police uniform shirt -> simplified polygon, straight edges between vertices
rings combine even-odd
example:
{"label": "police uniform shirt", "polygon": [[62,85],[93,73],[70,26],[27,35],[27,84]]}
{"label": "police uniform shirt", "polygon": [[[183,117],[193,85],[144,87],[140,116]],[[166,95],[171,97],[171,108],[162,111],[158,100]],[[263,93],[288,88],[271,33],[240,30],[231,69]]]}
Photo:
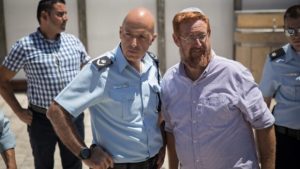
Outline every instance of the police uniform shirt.
{"label": "police uniform shirt", "polygon": [[91,61],[83,69],[79,74],[55,99],[59,104],[71,114],[76,117],[87,108],[90,108],[93,139],[93,143],[101,146],[112,155],[115,163],[141,162],[157,154],[162,146],[162,139],[158,123],[158,115],[157,108],[159,100],[157,94],[161,90],[157,78],[158,70],[153,59],[147,53],[142,60],[143,64],[142,73],[137,72],[127,61],[123,55],[120,46]]}
{"label": "police uniform shirt", "polygon": [[13,148],[15,148],[16,144],[15,136],[12,132],[10,128],[10,122],[4,115],[4,113],[1,109],[0,111],[0,153],[2,153],[7,150]]}
{"label": "police uniform shirt", "polygon": [[274,97],[277,103],[275,107],[273,112],[276,120],[275,123],[277,125],[286,127],[294,129],[300,129],[300,80],[300,54],[293,49],[291,45],[287,44],[269,55],[266,60],[262,77],[262,79],[259,86],[262,92],[264,97]]}

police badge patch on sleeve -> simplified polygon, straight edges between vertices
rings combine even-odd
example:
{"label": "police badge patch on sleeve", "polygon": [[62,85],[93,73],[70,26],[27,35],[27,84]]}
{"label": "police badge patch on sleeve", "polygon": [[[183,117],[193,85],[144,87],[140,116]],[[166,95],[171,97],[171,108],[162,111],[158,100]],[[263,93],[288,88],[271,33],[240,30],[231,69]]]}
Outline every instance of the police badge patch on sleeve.
{"label": "police badge patch on sleeve", "polygon": [[112,64],[112,62],[110,58],[106,56],[101,57],[96,59],[92,62],[98,69],[99,70]]}

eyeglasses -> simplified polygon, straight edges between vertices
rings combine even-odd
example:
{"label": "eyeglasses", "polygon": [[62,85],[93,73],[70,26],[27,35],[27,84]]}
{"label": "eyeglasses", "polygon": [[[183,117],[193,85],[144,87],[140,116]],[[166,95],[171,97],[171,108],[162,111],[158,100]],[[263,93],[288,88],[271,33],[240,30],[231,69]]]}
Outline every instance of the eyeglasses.
{"label": "eyeglasses", "polygon": [[292,28],[289,28],[285,29],[285,35],[289,37],[293,36],[297,36],[300,31],[300,28],[296,29]]}
{"label": "eyeglasses", "polygon": [[204,41],[206,39],[207,35],[208,34],[199,34],[197,35],[190,35],[185,37],[181,36],[180,37],[180,38],[188,43],[192,43],[196,41],[197,39],[201,41]]}

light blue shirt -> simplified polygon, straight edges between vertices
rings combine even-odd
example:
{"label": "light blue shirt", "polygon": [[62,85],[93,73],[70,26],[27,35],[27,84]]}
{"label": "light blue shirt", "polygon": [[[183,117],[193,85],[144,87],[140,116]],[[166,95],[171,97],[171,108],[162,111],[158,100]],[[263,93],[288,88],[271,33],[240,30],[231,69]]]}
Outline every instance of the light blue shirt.
{"label": "light blue shirt", "polygon": [[15,147],[16,145],[15,137],[10,128],[10,121],[5,117],[3,112],[0,109],[0,153],[3,153],[4,151]]}
{"label": "light blue shirt", "polygon": [[285,51],[285,55],[275,58],[277,59],[272,60],[267,56],[261,81],[259,86],[262,92],[264,97],[274,97],[276,101],[276,105],[273,112],[276,120],[275,124],[286,127],[299,130],[300,128],[300,53],[297,54],[293,48],[288,44],[282,47]]}
{"label": "light blue shirt", "polygon": [[127,61],[123,55],[120,46],[115,49],[99,57],[108,56],[113,61],[112,65],[99,69],[95,64],[91,62],[87,64],[75,79],[54,99],[75,117],[89,107],[91,114],[91,119],[93,138],[93,142],[101,146],[112,155],[114,162],[118,163],[141,162],[157,154],[162,146],[162,139],[160,129],[158,125],[158,116],[157,107],[159,102],[157,93],[161,90],[157,78],[158,70],[153,59],[147,53],[142,60],[143,65],[141,73],[137,72]]}
{"label": "light blue shirt", "polygon": [[218,56],[213,53],[212,59],[202,75],[195,81],[190,80],[186,75],[182,64],[177,64],[169,69],[164,76],[162,82],[162,101],[164,116],[166,123],[165,128],[167,132],[171,132],[175,137],[175,143],[177,155],[181,164],[181,169],[231,169],[235,168],[248,169],[259,169],[255,143],[252,128],[261,129],[271,126],[274,122],[274,118],[268,109],[258,88],[250,72],[242,65],[234,61]]}

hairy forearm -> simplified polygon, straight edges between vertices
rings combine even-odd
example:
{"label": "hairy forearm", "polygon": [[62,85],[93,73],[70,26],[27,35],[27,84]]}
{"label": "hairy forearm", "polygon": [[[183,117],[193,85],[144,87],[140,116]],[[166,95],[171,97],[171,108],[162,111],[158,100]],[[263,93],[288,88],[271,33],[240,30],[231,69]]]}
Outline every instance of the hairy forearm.
{"label": "hairy forearm", "polygon": [[270,108],[272,99],[271,97],[264,97],[264,100],[268,108],[270,109],[271,107]]}
{"label": "hairy forearm", "polygon": [[258,130],[256,130],[256,134],[258,147],[260,157],[261,167],[263,169],[275,169],[275,159],[276,147],[275,149],[276,142],[274,128],[274,126],[264,129]]}
{"label": "hairy forearm", "polygon": [[12,86],[10,80],[15,76],[17,72],[11,71],[5,67],[4,66],[0,66],[0,93],[1,95],[4,99],[9,105],[16,114],[18,115],[20,114],[17,114],[22,112],[22,108],[20,104],[17,100],[14,94]]}
{"label": "hairy forearm", "polygon": [[3,159],[5,163],[7,168],[10,169],[15,169],[17,168],[15,156],[15,152],[13,148],[11,149],[9,149],[5,151],[1,154]]}
{"label": "hairy forearm", "polygon": [[175,148],[175,141],[174,137],[172,133],[166,132],[166,137],[167,147],[168,153],[169,165],[169,169],[177,169],[178,167],[178,159]]}
{"label": "hairy forearm", "polygon": [[80,138],[75,129],[75,127],[71,120],[70,115],[61,108],[57,103],[53,102],[49,108],[47,112],[47,116],[48,118],[51,122],[56,133],[64,144],[76,155],[78,155],[80,151],[81,148],[85,146],[85,145],[84,141]]}
{"label": "hairy forearm", "polygon": [[16,114],[22,111],[22,108],[20,104],[16,98],[14,94],[13,90],[9,81],[1,81],[0,88],[0,93],[3,98]]}

